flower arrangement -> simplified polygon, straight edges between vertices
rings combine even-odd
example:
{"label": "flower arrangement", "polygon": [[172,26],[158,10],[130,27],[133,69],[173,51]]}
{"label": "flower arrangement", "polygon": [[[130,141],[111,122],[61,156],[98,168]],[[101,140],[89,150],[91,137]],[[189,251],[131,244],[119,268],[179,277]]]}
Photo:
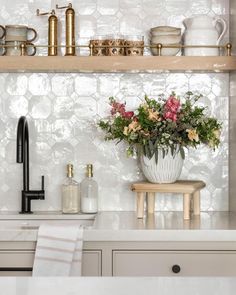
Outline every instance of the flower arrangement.
{"label": "flower arrangement", "polygon": [[191,147],[196,148],[201,144],[205,144],[214,149],[220,144],[220,138],[221,124],[216,118],[208,117],[205,113],[206,107],[197,106],[196,102],[203,96],[200,94],[195,94],[191,92],[187,92],[183,97],[183,101],[173,92],[167,99],[161,94],[157,100],[151,99],[146,96],[144,100],[135,111],[126,111],[126,103],[119,103],[112,97],[109,98],[111,107],[111,114],[108,118],[99,121],[100,128],[106,132],[105,140],[115,140],[119,142],[123,141],[128,144],[127,151],[128,155],[132,155],[137,151],[142,153],[150,159],[155,155],[156,164],[158,160],[158,150],[162,149],[163,159],[170,150],[173,158],[178,151],[184,160],[184,147]]}

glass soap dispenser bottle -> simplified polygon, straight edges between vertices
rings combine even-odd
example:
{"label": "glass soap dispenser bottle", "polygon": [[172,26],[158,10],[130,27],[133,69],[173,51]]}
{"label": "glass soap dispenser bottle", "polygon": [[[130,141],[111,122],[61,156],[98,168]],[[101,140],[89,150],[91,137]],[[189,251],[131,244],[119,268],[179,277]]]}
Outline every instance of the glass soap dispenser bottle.
{"label": "glass soap dispenser bottle", "polygon": [[79,184],[72,178],[74,177],[73,166],[72,164],[68,164],[67,167],[67,178],[65,182],[62,186],[62,212],[65,213],[69,213],[73,214],[74,213],[78,213],[80,210],[79,188]]}
{"label": "glass soap dispenser bottle", "polygon": [[93,165],[88,163],[87,168],[87,172],[86,177],[81,183],[81,211],[84,213],[97,213],[98,209],[98,187],[97,183],[93,178]]}

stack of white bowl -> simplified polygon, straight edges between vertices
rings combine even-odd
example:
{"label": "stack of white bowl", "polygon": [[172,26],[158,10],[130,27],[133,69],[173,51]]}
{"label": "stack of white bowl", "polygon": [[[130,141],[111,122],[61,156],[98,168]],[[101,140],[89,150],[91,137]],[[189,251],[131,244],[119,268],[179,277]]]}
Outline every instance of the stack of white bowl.
{"label": "stack of white bowl", "polygon": [[[161,44],[164,45],[180,45],[181,43],[181,28],[172,27],[168,26],[157,26],[159,27],[152,28],[150,31],[150,44],[153,45]],[[164,56],[173,56],[177,55],[180,50],[180,48],[162,48],[161,51],[161,55]],[[158,55],[158,49],[156,48],[151,48],[151,51],[153,55]]]}

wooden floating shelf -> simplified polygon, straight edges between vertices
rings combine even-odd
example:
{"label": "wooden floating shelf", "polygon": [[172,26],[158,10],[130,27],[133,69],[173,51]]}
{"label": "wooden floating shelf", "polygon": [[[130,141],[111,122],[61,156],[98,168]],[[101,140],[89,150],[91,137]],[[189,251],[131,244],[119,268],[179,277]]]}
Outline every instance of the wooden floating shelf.
{"label": "wooden floating shelf", "polygon": [[75,56],[76,57],[60,56],[51,57],[45,56],[36,56],[32,57],[28,56],[2,56],[0,59],[0,72],[75,72],[138,72],[189,72],[227,72],[236,70],[236,56],[199,57],[175,56],[135,56],[130,57],[126,56]]}

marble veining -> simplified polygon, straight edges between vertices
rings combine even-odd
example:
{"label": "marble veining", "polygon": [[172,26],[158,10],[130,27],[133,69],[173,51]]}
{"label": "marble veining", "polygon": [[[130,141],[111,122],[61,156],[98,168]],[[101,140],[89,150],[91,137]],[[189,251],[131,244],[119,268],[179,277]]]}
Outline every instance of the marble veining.
{"label": "marble veining", "polygon": [[[137,74],[48,74],[44,73],[24,74],[13,74],[1,73],[0,78],[0,211],[20,210],[20,192],[22,183],[21,166],[15,163],[16,127],[19,116],[24,115],[28,117],[31,138],[30,147],[31,178],[32,189],[40,187],[40,176],[45,174],[46,200],[34,202],[32,210],[61,210],[60,186],[65,176],[65,164],[72,161],[75,167],[75,178],[80,182],[84,176],[86,163],[93,162],[95,171],[95,177],[99,184],[99,210],[135,210],[135,198],[129,188],[130,183],[143,179],[137,159],[127,159],[124,145],[104,142],[103,135],[96,127],[96,122],[109,113],[108,97],[114,95],[121,101],[126,100],[128,110],[132,109],[141,101],[145,93],[156,98],[161,93],[170,93],[173,89],[180,95],[189,90],[199,90],[205,95],[199,103],[208,106],[208,112],[223,121],[222,142],[220,148],[213,152],[205,147],[187,151],[184,167],[181,177],[189,179],[200,179],[206,182],[207,186],[202,193],[201,209],[211,211],[228,210],[228,114],[229,78],[228,74],[185,74],[181,73]],[[82,44],[87,44],[91,35],[108,33],[143,34],[147,42],[149,27],[161,25],[183,26],[181,20],[194,14],[207,14],[213,16],[223,16],[227,21],[229,14],[229,1],[217,0],[202,1],[136,0],[105,1],[101,0],[81,0],[72,2],[76,12],[76,39]],[[2,0],[0,10],[0,24],[27,24],[36,28],[39,35],[36,43],[47,44],[47,17],[34,17],[36,8],[48,10],[55,5],[56,1],[19,0],[13,2]],[[160,196],[155,209],[165,211],[182,209],[182,199],[178,196]],[[64,13],[59,11],[60,21],[60,35],[64,43]],[[39,50],[38,55],[45,55],[45,50]],[[81,50],[80,54],[87,55],[86,50]],[[60,5],[71,1],[59,1]],[[144,54],[150,54],[147,50]]]}

